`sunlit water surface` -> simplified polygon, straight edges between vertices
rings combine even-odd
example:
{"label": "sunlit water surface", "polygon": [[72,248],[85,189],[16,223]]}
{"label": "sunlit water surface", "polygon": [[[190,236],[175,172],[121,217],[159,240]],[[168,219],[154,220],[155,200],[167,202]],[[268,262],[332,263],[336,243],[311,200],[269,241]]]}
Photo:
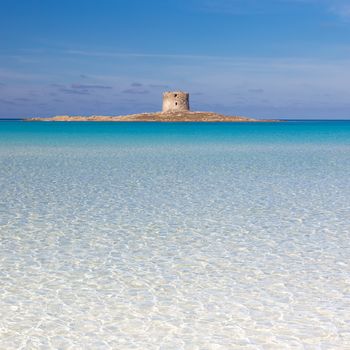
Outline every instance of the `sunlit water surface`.
{"label": "sunlit water surface", "polygon": [[0,122],[0,349],[283,349],[350,349],[350,122],[297,122],[262,124],[186,124],[30,123],[18,122]]}

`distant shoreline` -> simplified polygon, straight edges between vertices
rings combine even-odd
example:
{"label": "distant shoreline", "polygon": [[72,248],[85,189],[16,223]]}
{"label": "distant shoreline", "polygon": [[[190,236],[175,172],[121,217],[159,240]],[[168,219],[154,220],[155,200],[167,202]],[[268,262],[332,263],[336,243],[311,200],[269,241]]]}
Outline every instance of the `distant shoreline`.
{"label": "distant shoreline", "polygon": [[221,114],[210,112],[178,112],[166,113],[158,112],[156,113],[146,113],[115,116],[58,116],[43,118],[32,118],[24,119],[24,121],[41,122],[84,122],[88,121],[93,122],[278,122],[282,120],[257,119],[240,116],[228,116]]}
{"label": "distant shoreline", "polygon": [[[302,119],[287,118],[283,118],[281,119],[255,119],[256,122],[289,122],[293,123],[298,122],[311,122],[309,123],[316,122],[350,122],[350,119],[306,119],[308,118]],[[16,121],[20,122],[25,121],[56,121],[58,120],[50,120],[54,117],[47,118],[49,117],[45,117],[39,118],[41,117],[32,118],[34,117],[28,118],[29,117],[25,118],[0,118],[0,122],[11,122]],[[84,120],[84,122],[88,121],[93,122],[93,120]],[[154,122],[159,122],[158,120],[154,120]],[[73,120],[68,121],[72,123]],[[80,120],[76,121],[80,123]],[[91,117],[86,117],[89,118]]]}

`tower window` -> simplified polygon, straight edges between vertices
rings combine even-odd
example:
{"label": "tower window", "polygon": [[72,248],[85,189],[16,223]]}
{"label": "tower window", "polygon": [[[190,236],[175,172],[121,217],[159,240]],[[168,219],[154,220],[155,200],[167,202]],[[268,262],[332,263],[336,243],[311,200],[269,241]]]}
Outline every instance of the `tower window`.
{"label": "tower window", "polygon": [[176,107],[178,104],[176,101],[175,103]]}
{"label": "tower window", "polygon": [[174,97],[177,97],[177,94],[174,94]]}

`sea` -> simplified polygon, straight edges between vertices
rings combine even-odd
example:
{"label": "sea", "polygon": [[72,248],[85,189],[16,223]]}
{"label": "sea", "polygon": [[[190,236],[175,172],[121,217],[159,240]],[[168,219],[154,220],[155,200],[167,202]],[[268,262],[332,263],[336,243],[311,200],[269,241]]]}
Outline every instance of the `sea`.
{"label": "sea", "polygon": [[161,350],[274,349],[339,350],[350,349],[350,121],[290,121],[270,123],[112,123],[76,122],[46,123],[8,120],[0,122],[0,349],[114,349]]}

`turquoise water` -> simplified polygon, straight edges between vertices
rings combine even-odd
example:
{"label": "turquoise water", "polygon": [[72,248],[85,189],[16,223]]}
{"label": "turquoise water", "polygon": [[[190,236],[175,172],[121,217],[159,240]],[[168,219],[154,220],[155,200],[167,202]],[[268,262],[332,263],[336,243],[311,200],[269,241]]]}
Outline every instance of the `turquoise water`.
{"label": "turquoise water", "polygon": [[7,121],[0,124],[0,349],[350,349],[350,122],[299,122],[246,124],[54,123],[34,123]]}

